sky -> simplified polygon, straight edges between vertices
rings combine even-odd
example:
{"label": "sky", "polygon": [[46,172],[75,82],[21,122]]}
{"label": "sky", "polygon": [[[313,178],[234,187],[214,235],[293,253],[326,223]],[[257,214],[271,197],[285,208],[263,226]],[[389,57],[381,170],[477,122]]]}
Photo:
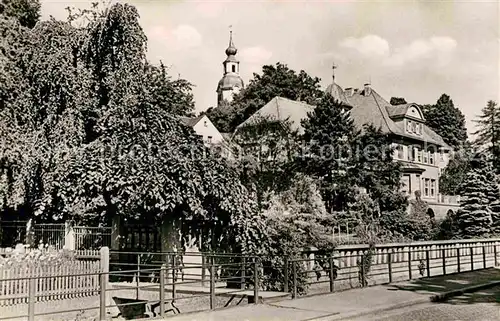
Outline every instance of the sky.
{"label": "sky", "polygon": [[[323,88],[332,82],[332,63],[337,65],[335,80],[342,87],[360,88],[369,81],[373,88],[388,100],[393,96],[403,97],[409,102],[432,105],[442,93],[448,94],[465,115],[469,132],[474,130],[473,121],[488,100],[500,101],[500,7],[498,1],[346,1],[304,1],[280,0],[270,1],[256,0],[248,1],[210,0],[200,1],[130,0],[124,1],[136,6],[141,17],[140,22],[148,38],[148,59],[155,63],[161,61],[170,68],[171,76],[185,78],[195,85],[193,90],[197,112],[216,105],[216,86],[223,74],[222,62],[226,57],[224,52],[228,45],[230,25],[232,26],[234,43],[238,50],[236,57],[240,60],[240,73],[246,85],[253,77],[253,73],[260,73],[263,65],[281,62],[298,71],[304,70],[311,75],[321,78]],[[90,1],[42,0],[42,19],[52,16],[58,19],[66,19],[65,7],[88,8]]]}

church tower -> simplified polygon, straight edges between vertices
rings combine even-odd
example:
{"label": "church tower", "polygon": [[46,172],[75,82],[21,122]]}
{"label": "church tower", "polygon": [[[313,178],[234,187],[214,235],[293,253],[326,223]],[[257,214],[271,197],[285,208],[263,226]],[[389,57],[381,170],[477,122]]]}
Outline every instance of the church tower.
{"label": "church tower", "polygon": [[217,106],[220,107],[226,102],[231,102],[234,94],[238,93],[244,86],[243,81],[239,75],[239,62],[235,57],[237,50],[233,42],[232,35],[232,31],[230,31],[229,45],[225,52],[227,56],[226,60],[223,63],[223,67],[224,73],[222,78],[219,82],[217,88]]}

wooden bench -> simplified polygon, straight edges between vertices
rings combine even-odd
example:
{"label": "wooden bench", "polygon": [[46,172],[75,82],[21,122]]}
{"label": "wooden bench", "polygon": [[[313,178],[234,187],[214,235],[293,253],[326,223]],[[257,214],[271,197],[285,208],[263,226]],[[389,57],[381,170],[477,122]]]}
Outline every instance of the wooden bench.
{"label": "wooden bench", "polygon": [[[141,300],[128,298],[116,297],[112,297],[120,312],[117,316],[121,316],[128,320],[133,319],[148,318],[152,318],[161,314],[154,311],[160,306],[160,301],[152,303],[146,300]],[[171,311],[175,314],[179,314],[180,310],[176,307],[172,301],[165,301],[165,308],[170,307],[164,312],[167,313]]]}

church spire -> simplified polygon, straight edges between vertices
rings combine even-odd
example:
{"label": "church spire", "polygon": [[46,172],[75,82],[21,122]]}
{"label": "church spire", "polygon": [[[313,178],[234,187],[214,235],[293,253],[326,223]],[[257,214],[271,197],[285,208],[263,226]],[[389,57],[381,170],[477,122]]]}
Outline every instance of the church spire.
{"label": "church spire", "polygon": [[332,78],[334,84],[335,82],[335,69],[338,67],[335,63],[334,61],[332,64]]}
{"label": "church spire", "polygon": [[237,51],[237,48],[234,46],[232,34],[232,30],[230,30],[230,34],[229,45],[225,52],[228,57],[236,55]]}
{"label": "church spire", "polygon": [[217,90],[218,102],[218,106],[224,105],[224,101],[230,102],[234,94],[238,93],[244,86],[243,80],[241,78],[239,74],[239,62],[235,56],[237,52],[237,49],[234,44],[232,34],[232,30],[230,30],[229,45],[225,51],[227,58],[223,62],[224,75],[218,84]]}

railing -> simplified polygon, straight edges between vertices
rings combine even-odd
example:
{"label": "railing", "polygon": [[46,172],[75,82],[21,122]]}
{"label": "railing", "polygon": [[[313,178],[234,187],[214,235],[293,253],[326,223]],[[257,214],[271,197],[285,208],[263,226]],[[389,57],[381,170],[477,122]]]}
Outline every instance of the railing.
{"label": "railing", "polygon": [[[139,311],[148,305],[151,310],[147,316],[158,316],[165,317],[169,307],[177,307],[183,312],[209,310],[226,307],[230,305],[239,304],[234,298],[248,298],[249,303],[259,304],[259,280],[260,262],[256,257],[233,255],[218,255],[212,254],[206,257],[204,263],[208,268],[207,287],[201,287],[199,278],[190,276],[190,270],[199,268],[202,266],[177,266],[176,253],[166,253],[129,253],[127,254],[142,256],[153,254],[158,257],[167,257],[169,262],[165,264],[152,262],[144,263],[140,260],[138,266],[120,263],[114,263],[122,269],[118,271],[101,271],[97,273],[79,273],[46,277],[26,277],[15,279],[26,285],[27,292],[23,295],[22,300],[27,303],[27,307],[20,313],[6,317],[0,313],[0,320],[12,320],[18,318],[26,318],[30,321],[49,315],[56,320],[63,314],[66,319],[77,314],[88,313],[89,318],[101,320],[109,319],[112,310],[118,309],[123,313],[128,307],[136,306]],[[100,280],[93,299],[87,306],[75,308],[68,304],[64,308],[48,311],[38,303],[46,296],[37,285],[41,279],[52,279],[56,284],[67,278],[90,278]],[[235,273],[217,273],[217,271],[241,271],[235,277]],[[119,282],[120,279],[131,280],[133,282]],[[237,287],[230,288],[227,284],[237,284]],[[3,281],[12,281],[12,279],[7,279]],[[116,254],[111,252],[111,257]]]}
{"label": "railing", "polygon": [[75,237],[75,249],[98,249],[104,246],[110,247],[111,243],[111,227],[96,227],[74,226],[73,229]]}
{"label": "railing", "polygon": [[[92,257],[85,260],[81,258],[82,253],[75,253],[75,259],[62,261],[58,264],[44,265],[42,256],[38,263],[29,262],[30,252],[35,250],[27,250],[28,256],[22,258],[27,261],[14,262],[14,266],[7,263],[0,267],[0,307],[12,306],[20,304],[29,303],[30,282],[34,282],[35,290],[37,294],[37,300],[46,302],[94,295],[99,289],[99,285],[97,276],[92,274],[108,270],[108,251],[104,248],[96,258],[96,253],[92,253]],[[5,252],[1,254],[7,258],[14,252]],[[51,255],[43,252],[39,255]]]}
{"label": "railing", "polygon": [[34,244],[42,243],[51,245],[57,249],[62,249],[65,244],[65,224],[51,224],[46,223],[42,224],[37,224],[33,226],[33,238]]}
{"label": "railing", "polygon": [[478,240],[446,241],[437,243],[429,242],[419,242],[407,244],[399,243],[383,245],[372,250],[372,254],[368,255],[369,245],[355,246],[343,246],[331,255],[321,256],[312,255],[308,258],[291,259],[287,273],[290,284],[285,285],[286,289],[291,288],[293,298],[307,293],[298,286],[305,286],[308,294],[314,294],[332,292],[337,290],[410,280],[416,277],[430,277],[488,268],[498,265],[498,252],[500,245],[500,240]]}

